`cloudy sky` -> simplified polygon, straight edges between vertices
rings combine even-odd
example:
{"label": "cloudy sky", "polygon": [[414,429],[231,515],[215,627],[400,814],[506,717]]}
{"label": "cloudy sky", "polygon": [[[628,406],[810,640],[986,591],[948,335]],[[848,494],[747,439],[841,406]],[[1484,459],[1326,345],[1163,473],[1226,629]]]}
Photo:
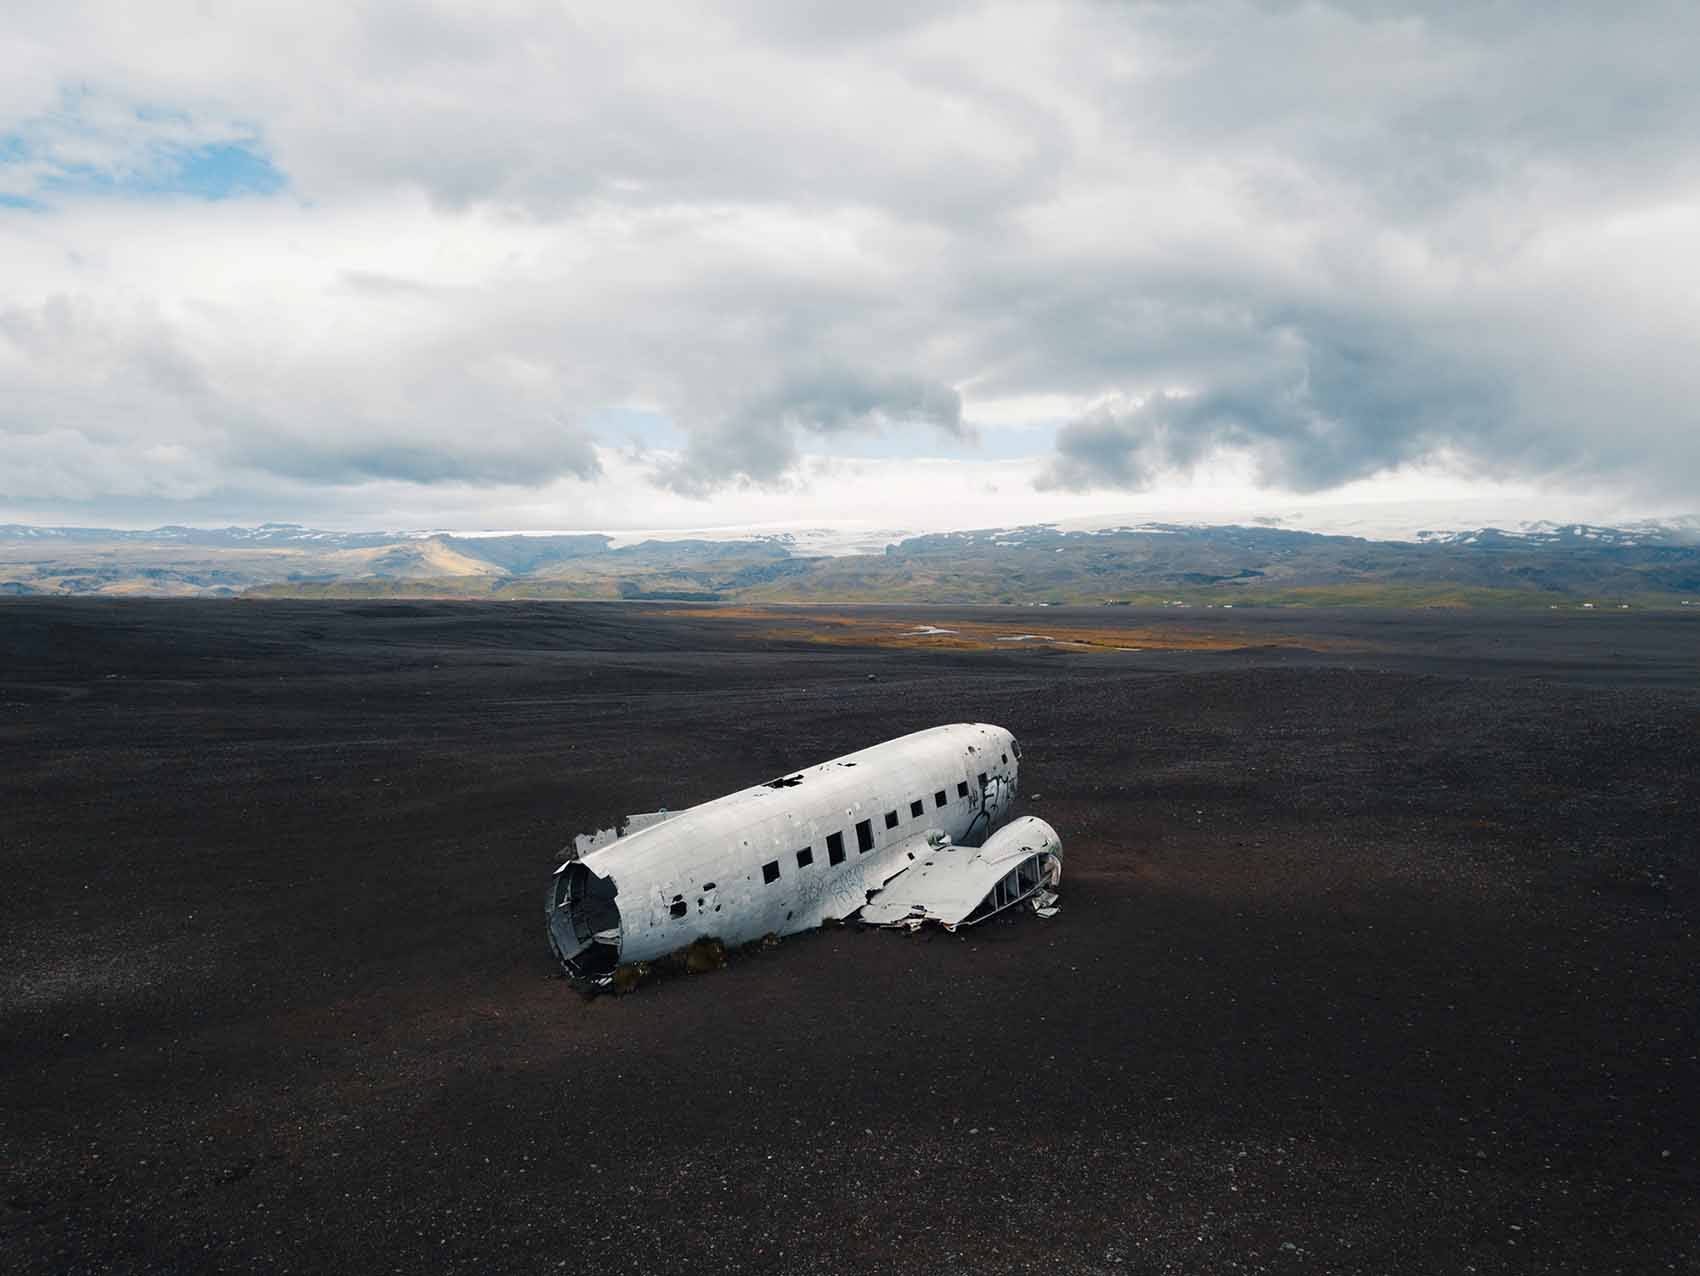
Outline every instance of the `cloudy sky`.
{"label": "cloudy sky", "polygon": [[1700,9],[1691,3],[1015,3],[759,0],[690,5],[527,2],[0,3],[0,520],[131,525],[292,520],[331,526],[614,527],[851,520],[966,526],[1125,509],[1428,494],[1600,495],[1647,512],[1700,509]]}

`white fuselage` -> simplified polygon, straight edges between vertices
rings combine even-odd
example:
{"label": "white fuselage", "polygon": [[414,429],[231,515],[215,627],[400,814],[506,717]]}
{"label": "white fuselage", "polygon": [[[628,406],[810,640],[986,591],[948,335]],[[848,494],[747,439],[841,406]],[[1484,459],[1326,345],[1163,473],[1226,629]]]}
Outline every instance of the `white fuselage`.
{"label": "white fuselage", "polygon": [[679,812],[562,865],[550,892],[550,942],[570,973],[585,977],[603,976],[618,964],[654,959],[710,936],[728,944],[801,931],[850,914],[927,849],[929,830],[941,830],[954,844],[978,847],[1009,813],[1018,785],[1019,749],[1010,731],[988,724],[951,724],[913,733]]}

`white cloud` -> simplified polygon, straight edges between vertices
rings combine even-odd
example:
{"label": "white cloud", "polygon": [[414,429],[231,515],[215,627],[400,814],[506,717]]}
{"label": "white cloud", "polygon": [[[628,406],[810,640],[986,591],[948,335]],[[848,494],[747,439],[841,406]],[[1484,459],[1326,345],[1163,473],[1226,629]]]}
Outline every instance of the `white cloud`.
{"label": "white cloud", "polygon": [[[845,433],[882,433],[893,451],[1032,450],[1022,467],[952,460],[931,484],[1043,510],[1156,483],[1169,492],[1230,462],[1254,489],[1314,491],[1449,459],[1491,480],[1593,483],[1663,501],[1692,490],[1700,471],[1695,342],[1700,336],[1700,154],[1688,143],[1700,121],[1700,21],[1687,6],[1624,4],[1608,14],[1529,6],[1051,4],[600,6],[315,3],[214,10],[188,3],[68,4],[20,10],[0,38],[0,193],[48,205],[0,212],[0,503],[100,514],[246,509],[256,517],[339,514],[485,510],[480,522],[547,525],[645,507],[768,515],[821,504]],[[254,148],[288,180],[278,195],[213,202],[159,192],[66,193],[49,179],[73,168],[169,181],[161,156],[226,142]],[[685,446],[616,462],[592,422],[616,405],[641,405],[673,421]]]}

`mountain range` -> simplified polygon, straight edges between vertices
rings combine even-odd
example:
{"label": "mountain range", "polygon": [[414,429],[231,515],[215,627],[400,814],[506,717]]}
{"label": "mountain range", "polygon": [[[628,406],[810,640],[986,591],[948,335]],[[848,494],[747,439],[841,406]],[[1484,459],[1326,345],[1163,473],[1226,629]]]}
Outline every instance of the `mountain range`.
{"label": "mountain range", "polygon": [[836,529],[724,530],[703,534],[344,532],[272,522],[255,527],[118,529],[0,525],[0,594],[622,599],[764,602],[930,602],[1032,604],[1231,605],[1700,606],[1700,519],[1690,517],[1609,525],[1531,521],[1509,527],[1417,528],[1395,540],[1257,524],[1128,521],[1088,527],[1055,524],[915,534]]}

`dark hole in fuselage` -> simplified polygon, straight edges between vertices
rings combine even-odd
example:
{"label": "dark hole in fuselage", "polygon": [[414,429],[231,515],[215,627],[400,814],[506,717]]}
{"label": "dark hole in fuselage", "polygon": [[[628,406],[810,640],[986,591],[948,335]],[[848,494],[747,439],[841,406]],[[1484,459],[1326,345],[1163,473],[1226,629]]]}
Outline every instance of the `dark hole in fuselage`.
{"label": "dark hole in fuselage", "polygon": [[616,900],[617,887],[611,879],[599,876],[582,863],[574,863],[566,869],[557,888],[557,910],[566,912],[566,927],[551,923],[552,941],[568,970],[578,977],[596,977],[611,972],[618,963],[621,916]]}
{"label": "dark hole in fuselage", "polygon": [[575,864],[568,871],[567,895],[574,931],[581,940],[588,940],[598,933],[619,928],[621,919],[616,901],[617,888],[611,880],[597,875],[582,864]]}

